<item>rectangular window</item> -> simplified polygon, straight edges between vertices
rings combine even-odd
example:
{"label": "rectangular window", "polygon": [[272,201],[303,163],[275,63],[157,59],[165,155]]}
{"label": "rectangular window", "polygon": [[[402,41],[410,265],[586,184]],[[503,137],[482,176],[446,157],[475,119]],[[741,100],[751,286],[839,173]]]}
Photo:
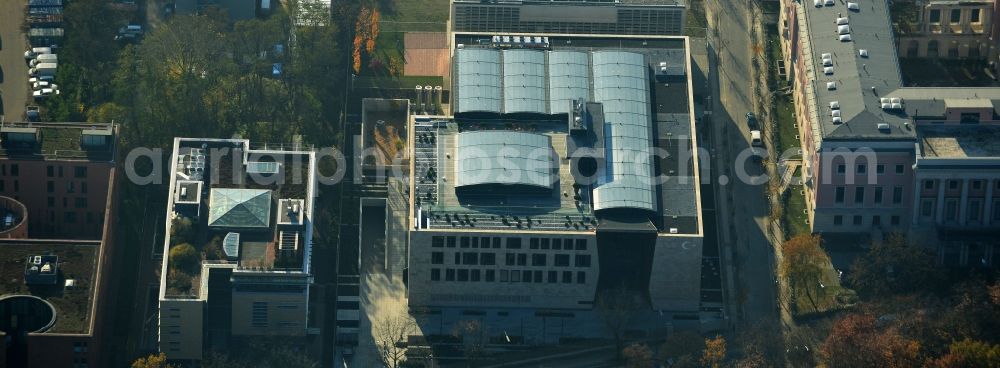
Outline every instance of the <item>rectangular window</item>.
{"label": "rectangular window", "polygon": [[471,248],[479,248],[480,238],[478,237],[472,237],[471,240]]}
{"label": "rectangular window", "polygon": [[74,193],[75,191],[75,183],[71,181],[70,181],[68,182],[67,183],[67,193]]}
{"label": "rectangular window", "polygon": [[481,270],[477,269],[472,269],[471,272],[470,278],[472,282],[477,282],[481,281]]}
{"label": "rectangular window", "polygon": [[892,226],[899,226],[901,218],[897,215],[893,215],[892,217],[891,215],[891,222],[890,222]]}
{"label": "rectangular window", "polygon": [[521,280],[521,274],[519,270],[513,270],[511,271],[510,272],[510,282],[520,282]]}
{"label": "rectangular window", "polygon": [[892,203],[895,204],[901,204],[902,202],[903,192],[903,188],[900,186],[895,186],[893,189],[893,196]]}
{"label": "rectangular window", "polygon": [[480,256],[480,264],[483,265],[495,265],[496,263],[496,257],[495,253],[482,253]]}
{"label": "rectangular window", "polygon": [[554,260],[554,266],[561,267],[568,267],[570,262],[570,256],[566,254],[556,254]]}
{"label": "rectangular window", "polygon": [[497,249],[501,248],[501,244],[502,238],[498,237],[494,237],[493,239],[492,237],[492,248]]}
{"label": "rectangular window", "polygon": [[582,284],[586,283],[586,273],[582,271],[578,271],[577,274],[577,282],[578,284]]}
{"label": "rectangular window", "polygon": [[19,176],[19,165],[17,164],[11,164],[10,168],[10,172],[11,176]]}
{"label": "rectangular window", "polygon": [[485,281],[488,282],[493,282],[497,280],[495,278],[496,274],[495,270],[489,269],[490,270],[485,270]]}
{"label": "rectangular window", "polygon": [[854,216],[853,217],[853,225],[862,225],[863,221],[863,217],[860,215],[856,215]]}
{"label": "rectangular window", "polygon": [[463,264],[468,265],[478,265],[478,253],[474,252],[464,252],[463,255]]}
{"label": "rectangular window", "polygon": [[995,221],[1000,221],[1000,200],[996,200],[998,201],[994,201],[992,209],[992,219]]}
{"label": "rectangular window", "polygon": [[930,12],[929,18],[931,23],[940,23],[941,15],[941,11],[938,9],[931,9]]}
{"label": "rectangular window", "polygon": [[465,282],[469,280],[469,270],[467,269],[458,269],[457,272],[457,281],[461,282]]}
{"label": "rectangular window", "polygon": [[55,198],[53,197],[47,197],[47,203],[48,207],[54,207],[55,205]]}
{"label": "rectangular window", "polygon": [[954,190],[958,189],[959,183],[959,181],[957,180],[949,180],[948,182],[948,186],[950,190]]}
{"label": "rectangular window", "polygon": [[268,319],[268,302],[253,302],[252,305],[252,319],[251,317],[252,326],[257,327],[266,327]]}
{"label": "rectangular window", "polygon": [[980,180],[972,180],[971,182],[971,186],[973,190],[980,190],[982,187],[982,181]]}
{"label": "rectangular window", "polygon": [[439,236],[436,236],[432,237],[432,247],[437,248],[445,247],[444,246],[444,237]]}
{"label": "rectangular window", "polygon": [[877,164],[879,165],[876,165],[876,173],[880,175],[885,173],[885,165],[881,164]]}
{"label": "rectangular window", "polygon": [[506,241],[506,248],[509,249],[520,249],[522,241],[521,238],[507,238]]}
{"label": "rectangular window", "polygon": [[444,257],[444,253],[442,252],[432,252],[432,257],[431,264],[443,264]]}
{"label": "rectangular window", "polygon": [[846,165],[842,164],[838,164],[840,165],[837,165],[837,174],[838,174],[842,175],[846,173]]}
{"label": "rectangular window", "polygon": [[864,201],[865,192],[865,188],[861,186],[857,187],[856,186],[854,201],[855,204],[862,204]]}
{"label": "rectangular window", "polygon": [[491,244],[491,238],[489,237],[481,237],[480,240],[480,247],[483,248],[490,248]]}
{"label": "rectangular window", "polygon": [[586,250],[587,248],[587,240],[585,239],[577,239],[575,245],[576,250]]}
{"label": "rectangular window", "polygon": [[529,248],[532,249],[538,249],[539,247],[539,238],[530,238],[529,243]]}
{"label": "rectangular window", "polygon": [[64,213],[64,221],[67,223],[71,224],[75,224],[77,221],[77,214],[78,213],[69,211]]}
{"label": "rectangular window", "polygon": [[835,188],[835,203],[844,203],[845,197],[845,187],[841,186],[839,186]]}
{"label": "rectangular window", "polygon": [[550,283],[557,283],[558,281],[558,272],[556,271],[548,271],[547,276],[547,282]]}
{"label": "rectangular window", "polygon": [[431,269],[431,281],[440,281],[440,269],[438,269],[434,268],[436,269]]}
{"label": "rectangular window", "polygon": [[54,175],[54,167],[50,165],[49,164],[46,168],[47,177],[53,177]]}
{"label": "rectangular window", "polygon": [[453,269],[446,269],[446,273],[445,278],[446,281],[454,281],[455,279],[455,270]]}
{"label": "rectangular window", "polygon": [[981,22],[980,15],[980,9],[971,9],[970,12],[970,22],[973,23],[979,23]]}
{"label": "rectangular window", "polygon": [[456,237],[454,236],[451,236],[447,237],[447,247],[450,248],[455,248],[456,246]]}
{"label": "rectangular window", "polygon": [[924,180],[924,189],[929,190],[933,190],[934,186],[934,181],[932,180]]}
{"label": "rectangular window", "polygon": [[522,266],[526,266],[527,264],[527,254],[522,253],[517,255],[517,265]]}
{"label": "rectangular window", "polygon": [[856,174],[866,174],[867,172],[867,165],[865,164],[858,164],[856,168]]}
{"label": "rectangular window", "polygon": [[534,282],[537,283],[542,283],[544,282],[543,275],[543,271],[539,270],[535,270],[537,271],[534,271]]}
{"label": "rectangular window", "polygon": [[881,216],[877,215],[874,215],[872,218],[872,225],[876,226],[881,225]]}
{"label": "rectangular window", "polygon": [[833,216],[833,223],[835,226],[839,226],[843,224],[843,216],[841,215],[837,215]]}
{"label": "rectangular window", "polygon": [[511,266],[515,265],[516,259],[516,254],[512,253],[506,253],[505,256],[505,265],[510,266]]}
{"label": "rectangular window", "polygon": [[58,169],[58,177],[62,178],[64,174],[64,170],[62,166],[59,166]]}
{"label": "rectangular window", "polygon": [[532,266],[546,266],[547,264],[547,258],[545,254],[533,254],[532,257]]}
{"label": "rectangular window", "polygon": [[874,199],[874,203],[879,204],[883,203],[883,188],[880,186],[876,186],[878,187],[874,187],[874,194],[873,192]]}
{"label": "rectangular window", "polygon": [[895,166],[895,173],[898,174],[904,174],[905,171],[904,166],[905,165],[898,164],[896,165]]}
{"label": "rectangular window", "polygon": [[552,249],[555,250],[561,250],[562,248],[562,239],[556,238],[554,239],[552,239]]}
{"label": "rectangular window", "polygon": [[460,248],[469,248],[470,246],[471,241],[469,237],[464,236],[460,238]]}
{"label": "rectangular window", "polygon": [[562,278],[562,283],[572,283],[572,272],[570,271],[563,271]]}
{"label": "rectangular window", "polygon": [[979,222],[981,213],[979,200],[972,200],[968,202],[968,208],[967,219],[970,221]]}
{"label": "rectangular window", "polygon": [[54,182],[52,181],[48,181],[47,184],[47,192],[50,193],[54,193]]}
{"label": "rectangular window", "polygon": [[509,280],[509,271],[507,270],[501,270],[500,273],[500,281],[503,282],[508,282]]}
{"label": "rectangular window", "polygon": [[578,254],[580,255],[576,255],[575,264],[576,267],[590,267],[591,263],[590,255]]}
{"label": "rectangular window", "polygon": [[952,9],[950,15],[950,23],[960,23],[961,19],[961,9]]}
{"label": "rectangular window", "polygon": [[921,206],[920,210],[922,218],[923,217],[931,217],[933,213],[933,200],[931,199],[923,199],[921,202]]}
{"label": "rectangular window", "polygon": [[455,252],[454,255],[454,259],[453,263],[457,265],[458,265],[462,264],[461,257],[461,253],[459,252]]}
{"label": "rectangular window", "polygon": [[545,250],[550,249],[550,239],[548,238],[542,238],[541,241],[541,249]]}
{"label": "rectangular window", "polygon": [[77,178],[86,178],[87,176],[87,167],[83,166],[79,166],[81,167],[75,167],[74,170],[74,177]]}

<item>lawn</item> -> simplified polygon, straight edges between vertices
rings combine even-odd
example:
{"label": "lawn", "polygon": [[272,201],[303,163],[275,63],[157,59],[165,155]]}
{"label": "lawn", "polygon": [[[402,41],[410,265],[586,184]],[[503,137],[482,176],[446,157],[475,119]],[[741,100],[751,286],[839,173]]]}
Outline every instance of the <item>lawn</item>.
{"label": "lawn", "polygon": [[380,24],[382,32],[405,31],[438,32],[447,32],[447,23],[450,11],[450,4],[448,0],[396,0],[391,2],[391,8],[384,5],[381,9],[383,15]]}
{"label": "lawn", "polygon": [[[89,242],[84,244],[20,243],[4,244],[0,249],[0,274],[3,278],[0,288],[0,295],[15,294],[36,296],[45,299],[56,308],[56,324],[48,331],[55,333],[86,333],[90,316],[90,304],[96,261],[97,242]],[[57,255],[60,276],[56,286],[30,286],[23,284],[26,258],[36,255]],[[75,279],[77,285],[75,289],[65,289],[61,286],[65,279]]]}
{"label": "lawn", "polygon": [[692,37],[706,37],[707,26],[707,20],[703,0],[691,0],[689,3],[688,12],[686,18],[685,30],[684,35]]}
{"label": "lawn", "polygon": [[810,227],[807,221],[808,217],[803,212],[806,208],[806,204],[801,185],[792,185],[786,190],[788,191],[783,197],[784,210],[783,211],[783,226],[786,238],[790,238],[800,234],[810,234]]}
{"label": "lawn", "polygon": [[784,152],[790,149],[801,149],[801,141],[796,137],[798,134],[798,129],[796,125],[796,121],[794,107],[791,96],[779,95],[775,96],[775,110],[778,128],[778,144],[776,148],[779,155]]}

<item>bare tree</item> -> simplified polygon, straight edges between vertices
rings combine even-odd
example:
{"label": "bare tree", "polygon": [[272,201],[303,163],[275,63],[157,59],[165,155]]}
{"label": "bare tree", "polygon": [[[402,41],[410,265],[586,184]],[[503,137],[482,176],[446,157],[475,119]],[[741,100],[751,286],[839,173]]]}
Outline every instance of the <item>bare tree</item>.
{"label": "bare tree", "polygon": [[641,305],[639,296],[633,291],[622,285],[615,288],[604,290],[598,294],[596,304],[596,310],[608,329],[613,334],[616,344],[616,351],[620,354],[623,348],[624,334]]}
{"label": "bare tree", "polygon": [[400,312],[386,315],[372,322],[371,332],[380,361],[386,368],[400,368],[406,359],[406,341],[409,335],[414,332],[416,326],[412,319],[404,312]]}
{"label": "bare tree", "polygon": [[463,345],[463,353],[467,360],[472,363],[485,355],[485,348],[488,341],[488,333],[486,327],[481,320],[464,320],[458,322],[453,330],[453,335],[461,340]]}

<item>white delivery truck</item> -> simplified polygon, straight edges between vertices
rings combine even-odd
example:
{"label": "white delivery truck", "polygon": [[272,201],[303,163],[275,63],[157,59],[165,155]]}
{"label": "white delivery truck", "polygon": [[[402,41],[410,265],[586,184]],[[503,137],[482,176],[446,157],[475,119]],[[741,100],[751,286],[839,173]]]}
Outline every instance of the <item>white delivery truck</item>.
{"label": "white delivery truck", "polygon": [[35,67],[39,64],[46,63],[58,64],[57,54],[53,54],[42,54],[38,55],[35,59],[31,60],[30,65],[31,67]]}
{"label": "white delivery truck", "polygon": [[53,50],[49,47],[36,47],[29,50],[25,51],[24,56],[27,61],[33,59],[39,55],[46,54],[51,54]]}
{"label": "white delivery truck", "polygon": [[29,70],[29,75],[33,77],[55,76],[57,67],[57,64],[49,63],[41,63],[30,69]]}

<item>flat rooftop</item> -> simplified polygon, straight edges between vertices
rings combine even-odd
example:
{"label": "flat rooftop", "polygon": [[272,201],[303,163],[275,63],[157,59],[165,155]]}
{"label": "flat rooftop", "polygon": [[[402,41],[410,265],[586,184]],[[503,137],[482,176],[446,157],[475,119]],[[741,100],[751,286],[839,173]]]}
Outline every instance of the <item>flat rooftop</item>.
{"label": "flat rooftop", "polygon": [[23,158],[70,159],[109,161],[114,160],[115,130],[113,124],[60,122],[56,123],[28,122],[7,122],[0,125],[0,157]]}
{"label": "flat rooftop", "polygon": [[922,156],[929,158],[993,158],[1000,157],[1000,140],[996,139],[1000,136],[1000,126],[955,126],[949,127],[943,126],[935,127],[918,127],[918,137]]}
{"label": "flat rooftop", "polygon": [[[503,114],[472,109],[453,119],[418,118],[414,125],[414,202],[429,229],[569,231],[593,231],[605,224],[645,223],[661,232],[694,234],[699,232],[699,215],[697,177],[691,157],[694,148],[693,123],[690,114],[690,76],[686,75],[687,55],[683,38],[551,37],[550,51],[577,51],[576,55],[561,54],[560,60],[583,55],[580,61],[567,63],[571,67],[583,66],[583,84],[569,98],[557,90],[539,92],[523,88],[534,84],[535,79],[556,78],[562,68],[553,68],[556,58],[545,51],[535,50],[541,58],[523,53],[518,54],[518,63],[545,63],[544,70],[505,72],[500,87],[481,82],[483,75],[476,76],[476,83],[488,87],[488,94],[476,92],[476,98],[503,102],[469,102],[509,112]],[[648,88],[643,87],[647,106],[633,113],[648,115],[650,148],[665,150],[669,155],[652,161],[654,213],[638,210],[614,209],[614,218],[605,220],[599,206],[596,212],[590,183],[578,183],[568,153],[587,146],[578,135],[570,132],[567,115],[560,105],[581,97],[590,102],[600,102],[598,96],[608,99],[608,90],[587,82],[594,72],[586,70],[594,57],[591,52],[620,51],[643,55]],[[455,188],[455,153],[458,134],[475,131],[506,131],[538,134],[546,136],[556,157],[552,190],[539,192],[510,187],[497,187],[480,191]],[[609,118],[607,128],[622,129],[620,123],[628,111],[621,111],[620,97],[632,108],[637,100],[612,94],[599,119]],[[492,50],[489,34],[457,34],[455,44],[464,43],[463,50]],[[605,142],[605,128],[597,127],[590,133],[599,146]],[[579,82],[571,80],[575,75],[558,75],[570,90]],[[631,169],[627,165],[614,167],[615,175]],[[535,112],[529,114],[517,113],[524,106],[531,106]],[[503,86],[518,80],[526,80],[526,85]],[[455,84],[462,84],[462,76],[455,73]],[[511,93],[523,100],[511,103]],[[663,64],[669,65],[669,72],[660,72]],[[508,64],[503,54],[498,62]],[[554,79],[540,85],[548,86]]]}
{"label": "flat rooftop", "polygon": [[[3,239],[0,243],[0,295],[31,295],[44,299],[54,306],[56,313],[56,322],[46,333],[63,333],[84,334],[90,332],[90,322],[93,317],[91,308],[96,292],[95,283],[97,264],[97,252],[101,245],[99,241],[67,241],[47,240]],[[26,285],[24,281],[25,264],[29,256],[53,255],[58,257],[58,275],[55,285]],[[76,280],[73,288],[64,288],[66,279]]]}

